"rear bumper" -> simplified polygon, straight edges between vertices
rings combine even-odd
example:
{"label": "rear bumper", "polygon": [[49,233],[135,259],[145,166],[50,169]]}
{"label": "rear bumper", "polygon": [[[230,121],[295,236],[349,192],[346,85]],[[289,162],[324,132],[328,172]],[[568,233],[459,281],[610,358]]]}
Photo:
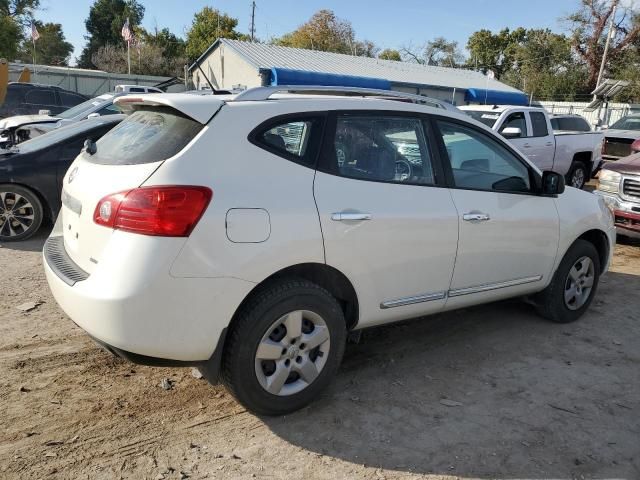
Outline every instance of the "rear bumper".
{"label": "rear bumper", "polygon": [[168,273],[176,251],[171,239],[161,239],[117,232],[94,271],[85,279],[70,285],[58,269],[53,269],[45,254],[44,265],[47,281],[55,299],[68,316],[92,337],[118,355],[140,363],[171,364],[183,362],[197,363],[207,361],[212,357],[224,330],[241,302],[253,287],[253,283],[233,278],[175,278]]}

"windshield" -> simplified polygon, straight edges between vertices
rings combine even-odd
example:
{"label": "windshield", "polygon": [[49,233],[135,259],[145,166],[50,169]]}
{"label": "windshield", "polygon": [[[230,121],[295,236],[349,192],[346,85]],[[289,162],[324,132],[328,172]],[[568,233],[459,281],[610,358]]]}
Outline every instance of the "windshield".
{"label": "windshield", "polygon": [[96,98],[90,99],[64,111],[56,116],[57,118],[66,119],[71,119],[91,110],[100,105],[104,105],[108,99],[97,97]]}
{"label": "windshield", "polygon": [[631,130],[640,130],[640,116],[627,116],[629,117],[624,117],[609,127],[610,129]]}
{"label": "windshield", "polygon": [[49,147],[68,138],[90,130],[98,125],[102,123],[89,120],[68,125],[51,131],[24,142],[17,145],[13,150],[22,153],[30,152]]}
{"label": "windshield", "polygon": [[485,111],[480,111],[464,110],[464,114],[465,113],[473,118],[473,119],[482,123],[492,129],[500,115],[498,112],[494,113]]}

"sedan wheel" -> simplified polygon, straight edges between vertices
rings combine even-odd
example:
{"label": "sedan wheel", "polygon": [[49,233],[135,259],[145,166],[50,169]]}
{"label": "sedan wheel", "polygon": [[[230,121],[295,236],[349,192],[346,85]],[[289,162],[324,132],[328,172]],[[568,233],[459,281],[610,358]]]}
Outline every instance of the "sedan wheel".
{"label": "sedan wheel", "polygon": [[42,220],[42,207],[37,197],[27,190],[21,187],[9,185],[4,186],[0,185],[0,241],[12,241],[23,240],[34,234],[38,229]]}

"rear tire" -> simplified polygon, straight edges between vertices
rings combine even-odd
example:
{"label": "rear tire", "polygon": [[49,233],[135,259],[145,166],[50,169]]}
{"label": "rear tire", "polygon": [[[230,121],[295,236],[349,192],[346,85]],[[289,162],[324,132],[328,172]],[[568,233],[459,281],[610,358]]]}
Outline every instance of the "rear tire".
{"label": "rear tire", "polygon": [[584,162],[580,161],[574,161],[566,177],[566,184],[575,188],[583,189],[585,184],[591,178],[590,172],[587,171],[587,167]]}
{"label": "rear tire", "polygon": [[588,308],[596,293],[600,275],[600,262],[598,253],[593,244],[579,238],[567,251],[558,268],[549,286],[537,296],[536,301],[538,311],[540,315],[556,323],[567,323],[572,322],[580,318]]}
{"label": "rear tire", "polygon": [[36,194],[25,188],[17,185],[9,184],[2,184],[0,187],[0,242],[5,242],[26,240],[35,234],[41,226],[43,219],[43,209],[42,204]]}
{"label": "rear tire", "polygon": [[298,410],[315,400],[331,381],[337,371],[343,356],[347,333],[343,312],[335,298],[322,287],[303,279],[283,279],[265,286],[242,308],[229,332],[222,359],[221,378],[235,398],[250,411],[264,415],[282,415]]}

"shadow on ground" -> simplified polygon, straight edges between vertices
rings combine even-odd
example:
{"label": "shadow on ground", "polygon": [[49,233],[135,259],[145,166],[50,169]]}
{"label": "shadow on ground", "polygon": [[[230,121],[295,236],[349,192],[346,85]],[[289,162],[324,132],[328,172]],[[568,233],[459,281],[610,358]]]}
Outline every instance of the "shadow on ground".
{"label": "shadow on ground", "polygon": [[604,280],[589,312],[578,323],[558,325],[539,318],[531,306],[514,300],[365,331],[362,344],[349,345],[339,377],[326,395],[307,409],[287,417],[263,419],[271,430],[282,438],[304,449],[356,463],[408,472],[501,478],[640,478],[640,401],[640,329],[637,312],[625,303],[625,296],[640,289],[640,276],[611,272]]}
{"label": "shadow on ground", "polygon": [[23,241],[5,242],[0,242],[0,247],[8,250],[27,251],[41,251],[52,227],[45,224],[33,237]]}

